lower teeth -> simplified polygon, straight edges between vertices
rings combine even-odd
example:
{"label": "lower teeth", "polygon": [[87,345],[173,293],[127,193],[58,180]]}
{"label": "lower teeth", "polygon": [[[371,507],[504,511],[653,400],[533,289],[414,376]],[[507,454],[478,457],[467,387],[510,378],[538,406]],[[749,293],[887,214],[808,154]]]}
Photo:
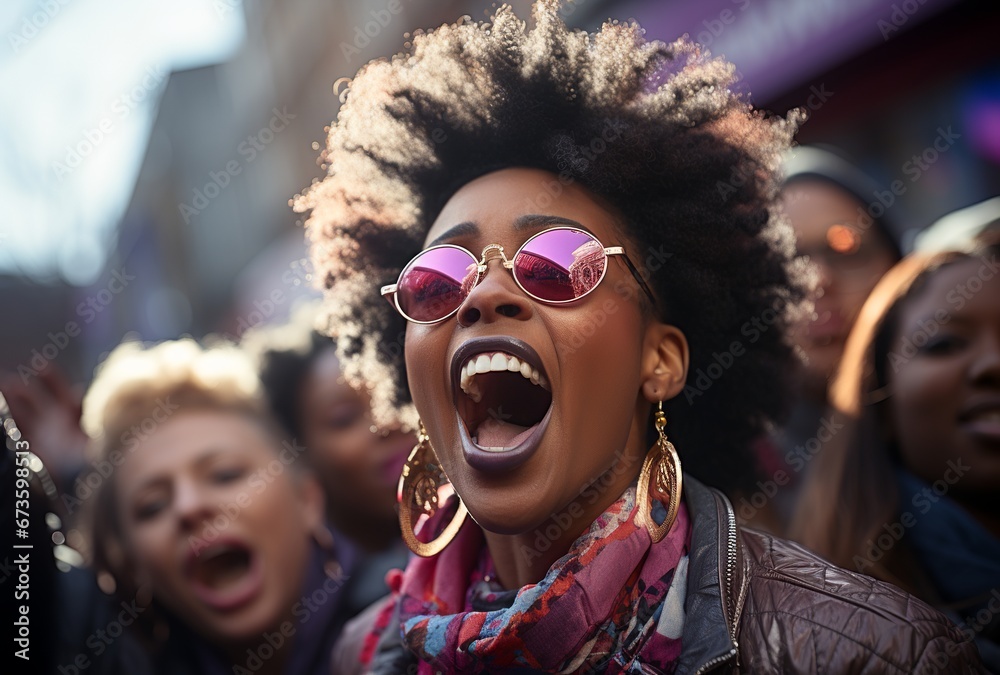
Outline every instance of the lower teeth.
{"label": "lower teeth", "polygon": [[479,444],[478,437],[474,436],[472,439],[473,443],[477,445],[481,449],[488,452],[492,452],[496,453],[508,451],[506,447],[500,446],[484,446]]}

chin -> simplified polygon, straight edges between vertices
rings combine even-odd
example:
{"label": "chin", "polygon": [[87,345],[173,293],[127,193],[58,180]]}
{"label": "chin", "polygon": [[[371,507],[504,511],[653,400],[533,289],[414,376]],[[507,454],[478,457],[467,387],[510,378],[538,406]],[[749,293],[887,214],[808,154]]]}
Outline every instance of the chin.
{"label": "chin", "polygon": [[550,512],[534,513],[521,510],[513,511],[509,504],[496,506],[496,508],[474,509],[466,503],[470,515],[481,528],[492,533],[502,535],[519,535],[531,532],[543,524],[551,514]]}
{"label": "chin", "polygon": [[508,475],[505,480],[498,481],[495,476],[481,476],[487,481],[478,481],[475,476],[464,475],[464,490],[459,492],[470,515],[480,527],[492,533],[504,535],[517,535],[532,532],[541,527],[557,513],[566,507],[572,496],[567,496],[563,503],[557,476],[546,473],[531,475],[525,469],[530,469],[534,463],[530,463],[521,470]]}
{"label": "chin", "polygon": [[259,640],[264,632],[274,629],[280,621],[281,614],[273,608],[261,605],[257,607],[249,607],[230,616],[213,617],[209,630],[217,636],[219,641],[228,644],[242,644],[247,642]]}

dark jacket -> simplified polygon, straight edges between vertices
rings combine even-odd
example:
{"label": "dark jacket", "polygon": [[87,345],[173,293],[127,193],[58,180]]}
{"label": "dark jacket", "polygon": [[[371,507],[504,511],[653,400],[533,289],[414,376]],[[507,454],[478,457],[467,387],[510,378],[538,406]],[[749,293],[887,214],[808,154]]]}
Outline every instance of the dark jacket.
{"label": "dark jacket", "polygon": [[[98,587],[90,570],[78,570],[62,575],[58,592],[63,614],[57,624],[59,650],[56,655],[57,668],[45,672],[76,673],[83,675],[231,675],[235,673],[256,673],[273,654],[275,646],[294,640],[283,669],[287,675],[327,675],[330,671],[330,658],[334,643],[348,617],[342,610],[345,600],[343,578],[326,571],[330,553],[315,546],[300,597],[292,607],[292,618],[282,623],[281,630],[267,631],[245,646],[245,653],[233,662],[206,638],[161,610],[159,617],[160,629],[167,629],[165,640],[155,645],[142,640],[132,618],[151,619],[158,609],[106,595]],[[337,563],[349,570],[348,544],[343,543],[336,548]]]}
{"label": "dark jacket", "polygon": [[[682,652],[675,673],[984,673],[976,648],[947,618],[921,601],[890,585],[834,566],[793,543],[752,530],[738,528],[731,503],[721,493],[685,475],[684,496],[692,522]],[[376,613],[368,610],[346,629],[333,653],[334,673],[359,672],[356,659],[361,639],[370,629]],[[659,673],[645,664],[643,672]]]}

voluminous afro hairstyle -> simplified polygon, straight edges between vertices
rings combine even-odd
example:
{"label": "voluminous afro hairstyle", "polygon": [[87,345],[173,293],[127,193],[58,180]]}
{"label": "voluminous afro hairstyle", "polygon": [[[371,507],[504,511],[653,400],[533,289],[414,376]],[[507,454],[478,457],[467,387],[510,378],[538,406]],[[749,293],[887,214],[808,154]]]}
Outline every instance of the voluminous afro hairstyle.
{"label": "voluminous afro hairstyle", "polygon": [[[376,422],[416,426],[417,416],[408,391],[403,349],[405,322],[378,293],[422,247],[427,231],[448,198],[469,180],[504,167],[535,167],[582,185],[620,210],[631,256],[640,265],[655,250],[670,256],[650,281],[661,302],[660,318],[683,329],[691,346],[691,375],[687,392],[667,404],[671,435],[693,475],[725,489],[752,484],[753,468],[748,446],[786,406],[789,390],[784,381],[795,357],[784,336],[808,293],[805,263],[795,260],[792,233],[776,212],[780,161],[801,116],[767,119],[732,91],[734,67],[683,38],[671,44],[644,40],[642,28],[633,23],[608,22],[595,34],[567,29],[558,16],[559,0],[536,2],[531,29],[504,5],[488,23],[459,23],[415,34],[403,53],[366,64],[349,84],[323,156],[329,173],[295,200],[298,212],[312,211],[306,224],[316,268],[326,290],[327,319],[339,334],[338,349],[348,379],[371,390]],[[737,341],[747,353],[726,359]],[[691,386],[699,370],[708,373],[707,382]],[[718,354],[727,365],[715,376]]]}

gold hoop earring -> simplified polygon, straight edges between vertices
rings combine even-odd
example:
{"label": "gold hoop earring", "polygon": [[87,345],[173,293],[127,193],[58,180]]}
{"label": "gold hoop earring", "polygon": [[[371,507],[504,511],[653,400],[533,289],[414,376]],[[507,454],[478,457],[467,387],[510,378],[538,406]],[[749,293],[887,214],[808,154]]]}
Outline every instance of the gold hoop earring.
{"label": "gold hoop earring", "polygon": [[423,519],[424,524],[435,515],[439,508],[440,489],[450,483],[440,464],[423,424],[419,423],[418,441],[409,455],[403,468],[398,487],[399,514],[402,536],[409,549],[420,557],[430,557],[438,554],[454,539],[469,513],[464,504],[458,498],[458,511],[438,537],[429,542],[419,541],[413,531],[411,509],[415,508],[419,514],[417,520]]}
{"label": "gold hoop earring", "polygon": [[[679,511],[682,486],[682,475],[679,457],[673,445],[667,438],[664,431],[667,421],[660,401],[655,416],[655,425],[659,437],[647,455],[639,475],[637,491],[637,524],[646,527],[654,544],[661,541],[667,534]],[[653,509],[656,500],[668,506],[666,516],[661,524],[657,525],[653,517]]]}

